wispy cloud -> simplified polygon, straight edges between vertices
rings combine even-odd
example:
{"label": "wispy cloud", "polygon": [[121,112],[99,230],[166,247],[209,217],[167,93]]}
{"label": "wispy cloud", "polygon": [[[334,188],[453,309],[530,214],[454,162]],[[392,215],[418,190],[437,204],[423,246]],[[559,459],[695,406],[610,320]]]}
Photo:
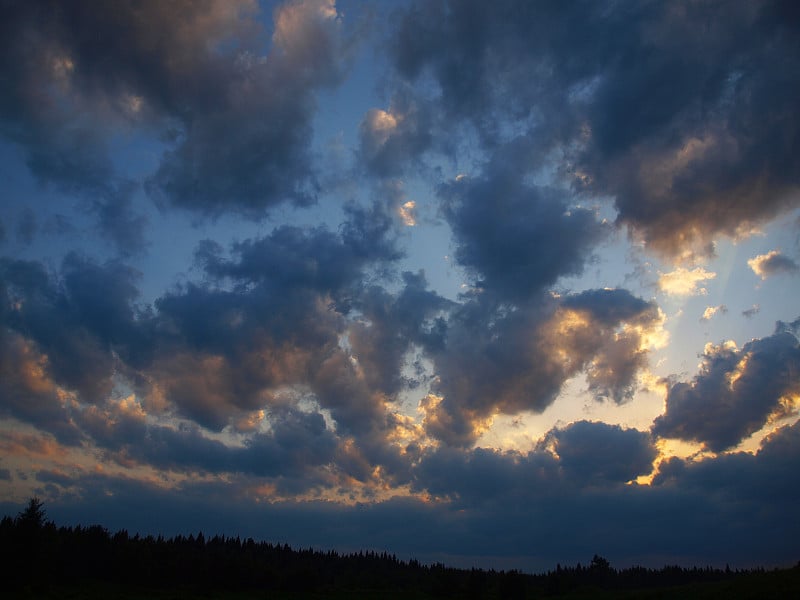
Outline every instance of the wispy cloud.
{"label": "wispy cloud", "polygon": [[754,304],[751,308],[743,310],[741,314],[747,318],[751,318],[760,312],[760,305],[756,304]]}

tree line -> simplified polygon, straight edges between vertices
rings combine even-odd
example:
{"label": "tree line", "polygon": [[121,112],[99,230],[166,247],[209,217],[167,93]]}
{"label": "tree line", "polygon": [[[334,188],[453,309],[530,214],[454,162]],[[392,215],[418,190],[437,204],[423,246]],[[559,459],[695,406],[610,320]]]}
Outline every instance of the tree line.
{"label": "tree line", "polygon": [[42,502],[34,497],[16,517],[5,516],[0,523],[0,563],[5,589],[32,593],[63,589],[75,589],[98,584],[140,589],[218,590],[228,592],[276,592],[288,597],[342,597],[353,591],[407,593],[409,597],[452,598],[525,598],[556,597],[582,591],[608,592],[660,588],[729,580],[764,573],[764,569],[745,570],[668,566],[658,569],[635,567],[615,570],[606,559],[596,554],[587,565],[561,566],[544,573],[531,574],[513,570],[454,569],[439,563],[427,565],[413,559],[406,561],[386,552],[365,551],[347,554],[313,549],[294,549],[290,546],[221,535],[142,536],[122,530],[112,533],[100,525],[59,527],[47,519]]}

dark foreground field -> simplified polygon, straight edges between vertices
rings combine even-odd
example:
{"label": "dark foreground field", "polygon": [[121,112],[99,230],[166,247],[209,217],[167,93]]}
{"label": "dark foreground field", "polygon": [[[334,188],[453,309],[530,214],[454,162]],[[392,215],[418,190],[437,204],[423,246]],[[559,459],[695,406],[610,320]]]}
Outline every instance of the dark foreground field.
{"label": "dark foreground field", "polygon": [[349,599],[355,600],[384,599],[388,600],[455,598],[500,598],[633,599],[651,600],[676,598],[687,599],[783,599],[800,597],[800,569],[795,568],[761,573],[741,573],[728,580],[678,585],[653,585],[630,589],[618,589],[593,585],[580,586],[572,590],[563,592],[548,591],[536,585],[513,591],[493,586],[475,590],[456,588],[451,590],[413,589],[394,590],[383,587],[379,589],[335,588],[303,591],[251,590],[233,591],[221,589],[204,589],[194,586],[170,586],[159,588],[140,585],[92,581],[62,585],[28,586],[16,589],[9,597],[18,598],[75,599],[100,599],[117,598],[123,600],[172,600],[196,598],[239,600]]}
{"label": "dark foreground field", "polygon": [[5,517],[0,523],[0,574],[6,598],[58,598],[181,599],[186,598],[257,599],[341,598],[354,599],[407,599],[462,598],[470,599],[583,598],[699,598],[800,598],[800,565],[788,569],[735,571],[728,569],[664,567],[660,569],[631,568],[615,569],[601,556],[594,556],[587,565],[559,566],[547,573],[529,574],[516,571],[466,570],[399,560],[391,554],[369,552],[343,555],[331,551],[303,550],[246,539],[217,536],[207,538],[202,534],[169,538],[112,533],[101,527],[59,527],[45,520],[41,505],[33,501],[17,518]]}

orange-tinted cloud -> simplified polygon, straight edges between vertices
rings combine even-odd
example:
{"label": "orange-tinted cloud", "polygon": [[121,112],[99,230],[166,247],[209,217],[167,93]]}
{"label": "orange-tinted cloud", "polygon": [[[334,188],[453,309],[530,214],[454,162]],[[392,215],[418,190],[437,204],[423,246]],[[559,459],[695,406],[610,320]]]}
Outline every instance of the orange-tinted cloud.
{"label": "orange-tinted cloud", "polygon": [[716,273],[708,271],[701,267],[697,267],[691,270],[681,267],[667,273],[661,273],[659,277],[658,284],[659,289],[666,294],[680,296],[703,295],[707,294],[706,288],[702,287],[705,282],[716,278]]}
{"label": "orange-tinted cloud", "polygon": [[800,268],[794,260],[777,250],[773,250],[765,254],[759,255],[747,261],[748,265],[757,276],[764,280],[773,275],[782,273],[791,274],[798,272]]}

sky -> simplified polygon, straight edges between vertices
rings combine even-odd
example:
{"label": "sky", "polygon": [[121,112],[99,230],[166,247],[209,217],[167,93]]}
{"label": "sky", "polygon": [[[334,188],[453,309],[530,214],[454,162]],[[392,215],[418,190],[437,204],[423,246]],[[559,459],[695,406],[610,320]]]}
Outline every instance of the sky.
{"label": "sky", "polygon": [[543,570],[603,555],[614,565],[790,565],[800,557],[800,423],[800,4],[788,1],[421,1],[246,0],[75,2],[9,0],[0,7],[0,506],[12,516],[35,494],[58,524],[92,524],[144,533],[221,533],[321,549],[373,549],[452,565]]}

